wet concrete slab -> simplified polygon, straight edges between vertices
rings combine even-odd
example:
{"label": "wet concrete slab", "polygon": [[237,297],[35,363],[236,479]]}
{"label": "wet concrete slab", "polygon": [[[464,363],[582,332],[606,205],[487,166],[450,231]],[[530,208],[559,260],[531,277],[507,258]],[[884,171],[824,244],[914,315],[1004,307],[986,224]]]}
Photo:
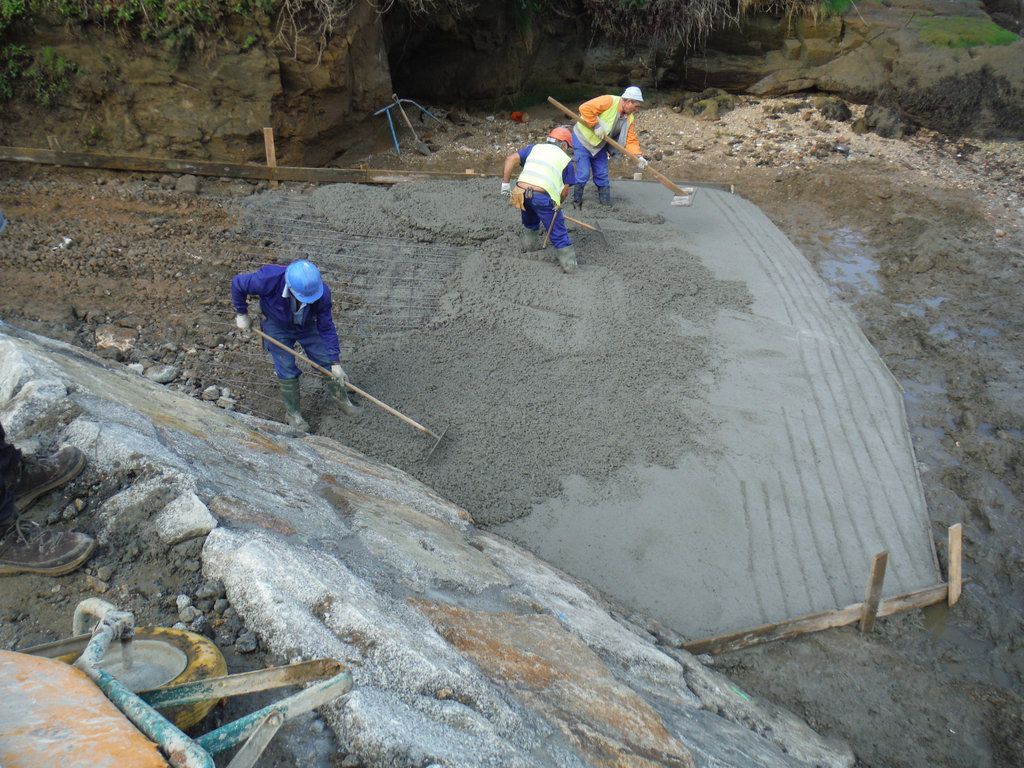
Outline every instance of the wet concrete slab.
{"label": "wet concrete slab", "polygon": [[753,298],[749,311],[723,308],[711,322],[714,359],[707,373],[707,390],[694,405],[709,414],[707,445],[680,453],[673,467],[632,465],[599,481],[566,475],[559,495],[536,505],[528,516],[497,526],[496,530],[633,609],[652,615],[691,639],[854,603],[862,599],[872,556],[883,549],[889,553],[884,595],[900,594],[941,582],[899,387],[846,308],[840,305],[800,252],[756,206],[728,192],[701,188],[692,207],[671,207],[669,191],[655,184],[625,182],[616,185],[616,194],[629,206],[665,216],[664,226],[678,230],[680,247],[698,255],[717,279],[743,282]]}

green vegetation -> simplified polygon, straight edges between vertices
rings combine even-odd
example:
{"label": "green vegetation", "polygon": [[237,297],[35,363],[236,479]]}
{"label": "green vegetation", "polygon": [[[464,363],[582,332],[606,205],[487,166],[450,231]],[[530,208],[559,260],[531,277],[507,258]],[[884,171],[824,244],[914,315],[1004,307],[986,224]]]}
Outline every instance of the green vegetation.
{"label": "green vegetation", "polygon": [[0,101],[10,99],[13,95],[16,81],[21,76],[28,58],[24,46],[10,43],[0,47]]}
{"label": "green vegetation", "polygon": [[844,15],[852,9],[854,5],[853,0],[822,0],[821,5],[822,12],[826,15],[834,16],[839,15]]}
{"label": "green vegetation", "polygon": [[[46,5],[64,18],[82,23],[93,23],[136,34],[143,40],[149,42],[162,42],[175,52],[186,54],[199,47],[204,37],[222,30],[232,18],[251,19],[272,14],[278,4],[277,0],[118,0],[58,0],[48,3],[37,0],[31,0],[34,12],[42,12]],[[24,0],[0,0],[0,2],[18,2]]]}
{"label": "green vegetation", "polygon": [[0,37],[2,37],[10,25],[16,20],[24,15],[26,10],[25,0],[0,0]]}
{"label": "green vegetation", "polygon": [[76,68],[74,64],[59,54],[51,47],[45,46],[40,50],[31,66],[24,70],[22,76],[27,83],[33,98],[35,102],[44,107],[50,107],[59,96],[67,90],[69,83],[68,77],[73,74]]}
{"label": "green vegetation", "polygon": [[941,47],[960,48],[968,48],[986,45],[994,46],[1011,44],[1019,39],[1018,35],[997,25],[987,17],[977,16],[957,16],[941,17],[937,16],[921,20],[919,24],[919,37],[922,42]]}
{"label": "green vegetation", "polygon": [[76,69],[74,64],[48,46],[42,48],[32,57],[24,46],[13,43],[9,43],[0,48],[0,100],[7,100],[13,97],[17,89],[23,85],[33,101],[44,107],[51,107],[60,95],[66,91],[69,85],[69,79]]}

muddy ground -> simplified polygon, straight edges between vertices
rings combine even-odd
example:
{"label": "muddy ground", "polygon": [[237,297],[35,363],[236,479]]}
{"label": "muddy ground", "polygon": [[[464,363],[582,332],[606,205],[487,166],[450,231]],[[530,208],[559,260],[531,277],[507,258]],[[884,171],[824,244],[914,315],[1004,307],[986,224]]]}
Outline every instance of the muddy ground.
{"label": "muddy ground", "polygon": [[[964,522],[967,585],[960,605],[885,619],[872,637],[844,629],[719,657],[717,665],[743,685],[797,712],[819,730],[848,740],[864,766],[1016,766],[1024,764],[1024,597],[1024,504],[1024,411],[1021,274],[1024,263],[1024,145],[952,140],[925,131],[902,141],[855,133],[850,122],[829,121],[810,99],[743,101],[716,121],[699,120],[661,104],[641,116],[646,151],[677,179],[725,183],[763,207],[857,314],[866,333],[902,385],[937,546],[944,562],[946,526]],[[101,325],[117,327],[133,341],[129,352],[105,351],[145,370],[164,364],[178,369],[172,386],[197,396],[214,385],[222,406],[274,412],[275,404],[228,370],[234,362],[225,284],[232,273],[266,256],[270,242],[253,242],[239,226],[241,204],[263,185],[206,179],[199,193],[175,190],[176,179],[92,171],[65,171],[7,165],[0,180],[0,207],[14,223],[0,239],[2,319],[92,348]],[[155,622],[174,623],[176,593],[196,594],[202,580],[187,564],[195,553],[183,547],[180,568],[165,569],[155,555],[147,572],[145,542],[139,542],[143,569],[126,567],[123,551],[100,550],[86,571],[52,582],[36,577],[9,578],[0,594],[0,644],[17,647],[65,634],[76,599],[100,591]],[[449,132],[426,133],[435,154],[393,156],[383,125],[365,127],[341,165],[497,171],[501,158],[554,124],[553,113],[538,106],[525,126],[498,115],[451,113]],[[79,496],[88,504],[78,516],[55,524],[90,530],[89,509],[115,491],[116,479],[86,476],[35,512],[42,520]]]}

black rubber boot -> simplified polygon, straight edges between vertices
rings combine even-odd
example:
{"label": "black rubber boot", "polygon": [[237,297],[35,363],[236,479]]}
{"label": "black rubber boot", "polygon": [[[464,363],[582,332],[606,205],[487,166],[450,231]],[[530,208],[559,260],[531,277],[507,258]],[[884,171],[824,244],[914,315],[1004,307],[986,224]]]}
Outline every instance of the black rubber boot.
{"label": "black rubber boot", "polygon": [[577,210],[582,210],[585,188],[585,184],[578,184],[574,185],[572,206]]}
{"label": "black rubber boot", "polygon": [[598,188],[599,198],[600,205],[611,206],[612,204],[612,200],[609,186]]}
{"label": "black rubber boot", "polygon": [[302,431],[309,431],[309,425],[302,416],[300,408],[300,381],[298,377],[291,379],[279,379],[282,400],[286,411],[286,417],[288,424]]}

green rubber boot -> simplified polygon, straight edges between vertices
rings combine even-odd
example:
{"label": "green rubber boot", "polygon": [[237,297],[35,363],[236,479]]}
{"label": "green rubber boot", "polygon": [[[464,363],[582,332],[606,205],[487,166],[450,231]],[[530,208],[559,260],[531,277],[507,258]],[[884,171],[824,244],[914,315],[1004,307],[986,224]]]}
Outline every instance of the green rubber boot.
{"label": "green rubber boot", "polygon": [[279,379],[282,400],[286,411],[286,418],[289,425],[302,431],[309,431],[309,425],[302,416],[300,409],[300,381],[298,377],[290,379]]}
{"label": "green rubber boot", "polygon": [[575,273],[577,266],[577,261],[574,246],[570,245],[556,250],[556,255],[560,266],[565,274],[570,274]]}
{"label": "green rubber boot", "polygon": [[350,400],[346,388],[336,378],[332,377],[327,380],[327,390],[329,395],[340,408],[345,415],[351,416],[359,413],[362,410]]}
{"label": "green rubber boot", "polygon": [[524,252],[530,252],[538,250],[540,246],[540,238],[538,230],[524,228],[521,233],[521,239],[522,247]]}

